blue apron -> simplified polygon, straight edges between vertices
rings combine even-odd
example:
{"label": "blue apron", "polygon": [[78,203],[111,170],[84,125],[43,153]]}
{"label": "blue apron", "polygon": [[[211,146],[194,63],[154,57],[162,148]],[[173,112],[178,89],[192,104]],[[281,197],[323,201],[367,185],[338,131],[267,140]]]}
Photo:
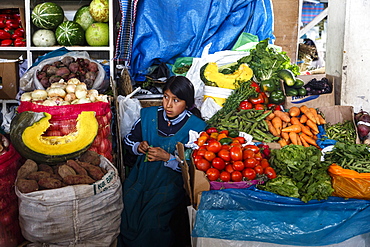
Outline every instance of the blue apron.
{"label": "blue apron", "polygon": [[[123,195],[124,209],[122,214],[121,233],[123,237],[124,246],[133,246],[137,247],[158,246],[163,247],[170,246],[173,241],[173,235],[169,226],[169,223],[175,208],[178,206],[185,194],[183,186],[182,174],[164,166],[164,161],[144,162],[145,155],[140,155],[134,167],[123,184]],[[204,130],[206,123],[197,117],[192,115],[180,130],[173,136],[169,137],[165,137],[158,135],[158,107],[148,107],[141,110],[141,119],[143,140],[147,140],[148,144],[154,147],[160,147],[170,153],[174,153],[177,142],[186,143],[188,139],[189,130],[194,130],[198,132]]]}

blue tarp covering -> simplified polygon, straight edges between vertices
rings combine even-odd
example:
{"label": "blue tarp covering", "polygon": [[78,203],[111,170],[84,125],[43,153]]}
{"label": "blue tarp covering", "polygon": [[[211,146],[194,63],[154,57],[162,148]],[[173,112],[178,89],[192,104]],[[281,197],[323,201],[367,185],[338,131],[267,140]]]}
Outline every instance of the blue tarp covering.
{"label": "blue tarp covering", "polygon": [[200,57],[204,47],[208,44],[213,43],[209,53],[225,50],[230,50],[242,32],[246,32],[257,35],[261,41],[267,38],[274,39],[273,32],[273,16],[271,0],[144,0],[138,2],[133,42],[131,63],[130,61],[131,73],[134,76],[148,74],[148,68],[153,65],[161,63],[159,62],[173,63],[177,57]]}
{"label": "blue tarp covering", "polygon": [[215,190],[203,192],[196,216],[195,225],[191,237],[200,237],[244,241],[255,241],[289,245],[308,246],[319,246],[339,243],[358,235],[370,232],[370,201],[335,197],[330,197],[326,200],[319,201],[315,200],[305,203],[296,198],[284,197],[252,187],[248,189],[235,189]]}

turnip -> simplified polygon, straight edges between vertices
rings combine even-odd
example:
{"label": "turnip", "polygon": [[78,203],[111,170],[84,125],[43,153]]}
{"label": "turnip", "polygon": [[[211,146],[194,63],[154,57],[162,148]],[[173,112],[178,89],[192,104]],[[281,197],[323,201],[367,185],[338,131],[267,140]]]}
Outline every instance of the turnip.
{"label": "turnip", "polygon": [[71,64],[70,62],[69,69],[71,72],[72,73],[76,73],[77,72],[79,68],[79,64],[75,62],[72,62]]}
{"label": "turnip", "polygon": [[88,71],[93,72],[98,72],[98,65],[94,62],[90,62],[88,66]]}
{"label": "turnip", "polygon": [[357,126],[358,134],[360,139],[363,141],[365,140],[370,131],[370,127],[364,124],[360,124],[358,125]]}

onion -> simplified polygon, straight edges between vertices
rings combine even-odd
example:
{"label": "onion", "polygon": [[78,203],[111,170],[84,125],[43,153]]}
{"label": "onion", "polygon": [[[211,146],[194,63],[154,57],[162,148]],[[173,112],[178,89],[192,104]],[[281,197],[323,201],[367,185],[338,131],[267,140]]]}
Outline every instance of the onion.
{"label": "onion", "polygon": [[45,100],[48,96],[48,92],[47,94],[46,90],[40,89],[36,89],[38,90],[34,90],[31,94],[32,100]]}
{"label": "onion", "polygon": [[49,88],[60,88],[65,89],[67,85],[65,82],[58,82],[56,83],[52,83]]}
{"label": "onion", "polygon": [[87,87],[85,83],[80,83],[76,85],[76,90],[83,90],[87,91]]}
{"label": "onion", "polygon": [[69,93],[65,96],[64,101],[71,102],[77,98],[75,94],[76,93]]}
{"label": "onion", "polygon": [[66,95],[66,91],[64,89],[60,88],[48,88],[47,90],[48,96],[52,98],[53,97],[59,97],[64,98]]}
{"label": "onion", "polygon": [[81,83],[79,79],[76,78],[72,78],[68,80],[67,83],[68,84],[75,84],[76,85]]}
{"label": "onion", "polygon": [[42,105],[47,106],[57,106],[57,103],[55,101],[48,99],[46,100],[42,103]]}
{"label": "onion", "polygon": [[86,97],[88,98],[93,102],[95,102],[97,97],[98,97],[99,93],[96,89],[93,89],[89,90]]}
{"label": "onion", "polygon": [[109,102],[108,97],[108,95],[101,94],[96,97],[97,101],[106,102],[108,103]]}
{"label": "onion", "polygon": [[76,89],[75,94],[78,99],[81,99],[86,97],[87,93],[87,92],[86,90]]}

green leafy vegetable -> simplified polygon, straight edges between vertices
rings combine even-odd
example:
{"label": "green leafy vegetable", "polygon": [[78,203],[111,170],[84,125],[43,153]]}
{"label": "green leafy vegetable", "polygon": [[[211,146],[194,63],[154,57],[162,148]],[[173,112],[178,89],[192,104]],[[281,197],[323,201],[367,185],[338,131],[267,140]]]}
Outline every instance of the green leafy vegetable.
{"label": "green leafy vegetable", "polygon": [[320,161],[321,157],[321,151],[314,146],[306,147],[299,145],[289,145],[279,149],[272,149],[270,163],[277,173],[279,180],[274,182],[275,179],[269,181],[264,185],[259,185],[258,187],[264,190],[270,191],[284,196],[297,197],[301,199],[302,201],[307,202],[313,199],[321,200],[322,199],[327,199],[332,193],[334,191],[331,185],[331,179],[327,171],[329,164]]}

